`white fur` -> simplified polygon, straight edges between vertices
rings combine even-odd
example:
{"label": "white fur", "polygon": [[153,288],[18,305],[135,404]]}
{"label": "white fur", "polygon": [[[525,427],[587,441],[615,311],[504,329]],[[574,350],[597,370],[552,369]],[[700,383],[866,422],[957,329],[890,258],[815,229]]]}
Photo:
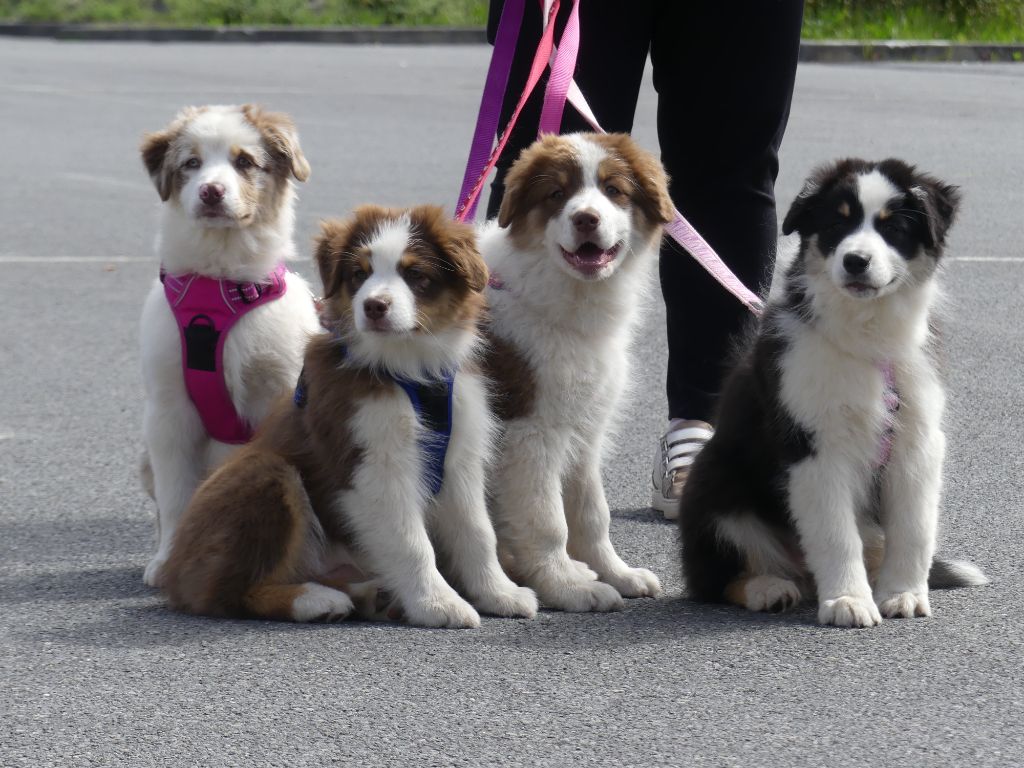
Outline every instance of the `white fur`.
{"label": "white fur", "polygon": [[[409,622],[420,626],[473,627],[480,625],[476,609],[495,615],[533,617],[538,607],[533,591],[519,587],[504,574],[498,561],[495,534],[487,513],[485,494],[485,466],[490,457],[495,429],[487,404],[485,385],[477,373],[461,369],[454,378],[451,436],[446,454],[443,485],[435,498],[423,484],[422,428],[408,397],[396,384],[389,396],[361,401],[350,423],[355,444],[361,448],[361,458],[352,480],[352,488],[337,495],[337,512],[352,529],[369,569],[398,599]],[[350,350],[360,349],[361,362],[388,366],[391,371],[419,379],[429,367],[457,369],[467,362],[475,348],[476,332],[458,327],[439,335],[453,341],[445,350],[431,334],[413,333],[402,318],[416,316],[415,298],[395,269],[410,236],[408,218],[396,225],[383,227],[368,244],[373,271],[353,300],[357,330]],[[386,296],[399,313],[390,332],[359,331],[362,302],[368,296]],[[472,603],[467,602],[440,574],[428,527],[455,580]]]}
{"label": "white fur", "polygon": [[[791,468],[789,480],[790,506],[810,571],[817,584],[820,622],[845,626],[872,626],[886,616],[928,615],[928,573],[934,552],[945,440],[941,427],[945,396],[926,346],[929,336],[928,317],[938,293],[930,274],[933,268],[922,256],[908,263],[871,228],[876,214],[897,191],[877,172],[861,177],[859,195],[865,210],[865,224],[839,244],[836,252],[825,261],[817,251],[813,238],[806,259],[806,286],[814,306],[815,323],[793,322],[783,329],[790,345],[782,360],[782,402],[797,422],[815,436],[814,455]],[[879,364],[892,362],[901,403],[891,459],[883,474],[881,508],[886,551],[873,595],[864,566],[861,510],[867,507],[885,414],[882,373]],[[879,288],[866,298],[846,290],[841,257],[852,249],[870,256],[869,280]]]}
{"label": "white fur", "polygon": [[[596,171],[604,150],[580,135],[572,137],[583,171],[584,187],[566,203],[560,215],[547,222],[544,231],[533,233],[530,248],[518,249],[506,230],[490,223],[481,232],[480,248],[490,268],[504,282],[504,290],[488,290],[494,332],[524,352],[535,375],[534,412],[507,424],[501,454],[492,476],[493,511],[501,546],[517,579],[535,589],[545,605],[570,611],[613,610],[622,607],[621,595],[632,597],[658,594],[659,580],[648,570],[628,567],[616,553],[609,539],[610,515],[601,480],[600,467],[604,442],[628,379],[628,348],[659,239],[633,230],[630,216],[606,199],[597,187]],[[575,247],[570,216],[587,207],[597,212],[602,222],[592,238],[603,248],[622,242],[617,257],[596,275],[586,277],[567,264],[560,250]]]}
{"label": "white fur", "polygon": [[[143,433],[157,507],[157,551],[145,569],[144,580],[152,585],[169,553],[174,530],[191,497],[206,475],[229,455],[234,447],[209,438],[186,391],[182,366],[180,333],[159,281],[154,281],[146,298],[140,323],[142,374],[145,395]],[[172,198],[163,205],[155,249],[160,262],[170,273],[192,273],[247,282],[264,278],[279,260],[293,257],[293,193],[289,181],[287,196],[278,216],[229,226],[197,218],[192,200],[204,169],[223,181],[229,177],[219,159],[201,167],[183,189],[180,198]],[[308,285],[299,275],[286,274],[287,292],[276,300],[252,309],[232,327],[223,352],[225,381],[238,415],[252,424],[261,423],[277,398],[294,386],[300,370],[305,343],[319,328]],[[259,135],[234,108],[210,108],[186,128],[204,158],[220,158],[233,143],[259,141]],[[224,198],[234,205],[237,181]]]}
{"label": "white fur", "polygon": [[294,622],[306,622],[315,620],[338,621],[349,615],[354,609],[354,605],[350,597],[343,592],[314,582],[309,582],[303,585],[303,593],[293,600],[291,609]]}

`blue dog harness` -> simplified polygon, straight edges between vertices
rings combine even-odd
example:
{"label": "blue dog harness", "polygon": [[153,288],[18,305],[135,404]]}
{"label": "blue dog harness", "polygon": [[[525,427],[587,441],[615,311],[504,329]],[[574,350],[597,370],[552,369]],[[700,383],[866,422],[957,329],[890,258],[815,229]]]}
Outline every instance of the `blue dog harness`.
{"label": "blue dog harness", "polygon": [[[425,432],[418,443],[424,455],[424,480],[432,495],[437,495],[443,485],[445,460],[451,436],[454,371],[444,371],[441,377],[420,381],[416,381],[385,374],[406,393]],[[309,399],[303,370],[300,375],[293,397],[296,407],[303,408]],[[338,343],[342,358],[347,357],[347,347]]]}

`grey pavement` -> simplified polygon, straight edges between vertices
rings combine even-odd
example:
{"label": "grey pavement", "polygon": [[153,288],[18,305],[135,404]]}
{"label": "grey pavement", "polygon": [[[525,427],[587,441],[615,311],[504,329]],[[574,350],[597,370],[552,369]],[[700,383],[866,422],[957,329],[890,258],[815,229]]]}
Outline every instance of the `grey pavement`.
{"label": "grey pavement", "polygon": [[[295,116],[314,174],[301,193],[297,238],[306,255],[319,218],[341,214],[361,202],[454,204],[489,52],[484,46],[401,47],[90,44],[5,39],[0,45],[0,526],[0,765],[485,765],[690,766],[1019,765],[1024,760],[1021,567],[1024,403],[1021,393],[1024,186],[1024,67],[1009,65],[801,65],[778,189],[783,209],[812,165],[839,155],[902,156],[963,187],[965,200],[945,275],[949,301],[945,324],[950,437],[941,550],[980,563],[993,585],[933,595],[934,619],[888,621],[875,630],[820,629],[810,607],[779,618],[683,600],[675,529],[647,510],[649,466],[665,417],[662,311],[653,281],[647,322],[636,343],[635,385],[605,467],[615,543],[628,561],[655,569],[667,589],[662,599],[633,601],[611,616],[544,612],[532,621],[488,619],[475,631],[423,630],[394,625],[305,626],[201,619],[172,614],[140,578],[152,544],[153,509],[136,479],[141,411],[136,324],[144,292],[157,267],[150,254],[158,201],[136,154],[142,132],[162,127],[184,103],[260,101]],[[655,149],[655,95],[648,86],[640,99],[635,136]]]}

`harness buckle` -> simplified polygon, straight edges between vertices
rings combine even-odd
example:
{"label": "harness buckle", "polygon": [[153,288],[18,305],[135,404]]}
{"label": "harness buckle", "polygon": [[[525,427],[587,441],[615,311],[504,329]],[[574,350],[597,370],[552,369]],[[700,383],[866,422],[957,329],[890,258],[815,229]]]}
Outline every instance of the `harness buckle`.
{"label": "harness buckle", "polygon": [[263,294],[263,286],[257,283],[237,283],[236,287],[242,303],[247,304],[253,303],[261,298]]}

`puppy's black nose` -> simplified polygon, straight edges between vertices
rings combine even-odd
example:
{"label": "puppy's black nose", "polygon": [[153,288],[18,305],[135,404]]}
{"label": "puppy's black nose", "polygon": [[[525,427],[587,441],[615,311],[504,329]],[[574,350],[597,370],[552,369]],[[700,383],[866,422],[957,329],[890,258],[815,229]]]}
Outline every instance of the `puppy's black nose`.
{"label": "puppy's black nose", "polygon": [[591,233],[596,229],[600,222],[600,220],[596,213],[586,210],[575,213],[572,217],[572,222],[576,230],[581,233]]}
{"label": "puppy's black nose", "polygon": [[371,320],[378,320],[382,318],[387,314],[389,307],[389,301],[379,298],[367,298],[364,302],[364,312],[367,318]]}
{"label": "puppy's black nose", "polygon": [[852,275],[858,275],[862,274],[866,271],[870,261],[870,257],[856,252],[846,253],[843,259],[843,265],[846,272]]}
{"label": "puppy's black nose", "polygon": [[207,205],[215,205],[220,203],[224,196],[225,190],[224,186],[218,183],[207,183],[201,185],[199,189],[199,196],[202,202]]}

